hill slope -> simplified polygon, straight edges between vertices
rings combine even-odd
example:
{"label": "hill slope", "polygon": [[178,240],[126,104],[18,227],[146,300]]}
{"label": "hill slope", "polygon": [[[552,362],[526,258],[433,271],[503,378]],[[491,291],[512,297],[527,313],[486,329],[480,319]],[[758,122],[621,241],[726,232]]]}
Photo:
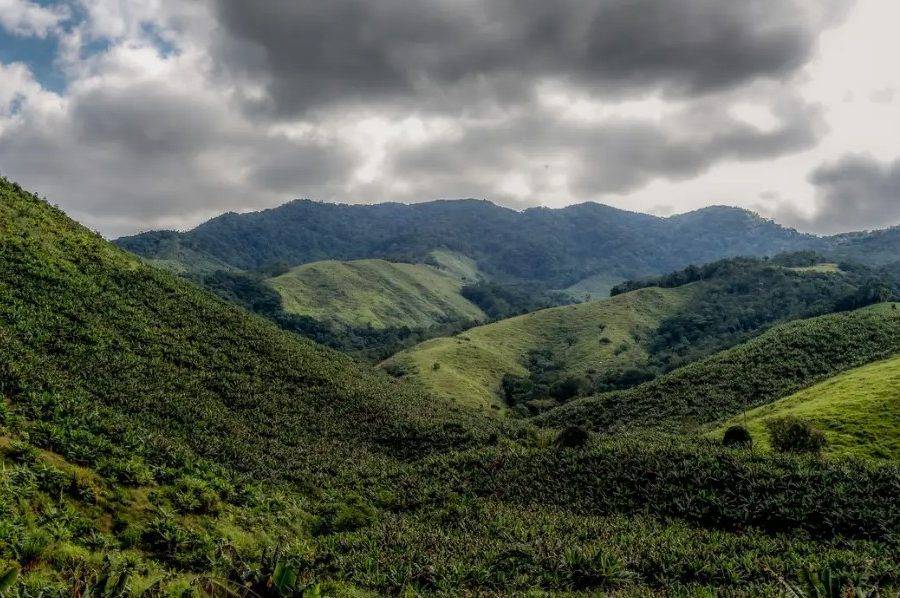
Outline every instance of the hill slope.
{"label": "hill slope", "polygon": [[474,259],[483,273],[492,278],[543,283],[545,289],[564,289],[586,278],[619,280],[667,272],[692,263],[703,263],[728,256],[774,254],[782,251],[820,248],[822,240],[784,228],[741,209],[714,207],[668,218],[624,211],[598,204],[587,203],[560,209],[533,208],[519,213],[484,201],[460,200],[416,204],[342,205],[297,200],[271,210],[245,214],[224,214],[186,233],[152,232],[116,240],[121,247],[145,257],[173,261],[221,262],[240,270],[259,269],[281,263],[290,266],[316,261],[370,258],[422,262],[432,250],[444,248]]}
{"label": "hill slope", "polygon": [[326,261],[302,265],[267,281],[282,297],[283,307],[286,312],[357,327],[389,328],[394,327],[425,328],[444,323],[466,321],[482,321],[487,317],[480,309],[460,294],[464,281],[449,273],[428,265],[418,264],[393,263],[382,260],[358,260],[347,262]]}
{"label": "hill slope", "polygon": [[655,380],[625,391],[608,393],[574,401],[550,411],[535,420],[542,425],[559,426],[579,424],[602,430],[642,427],[689,428],[722,420],[744,410],[774,401],[839,372],[875,361],[900,352],[900,311],[895,304],[881,304],[859,310],[792,322],[779,326],[744,344],[676,370]]}
{"label": "hill slope", "polygon": [[725,424],[716,434],[721,434],[725,427],[734,423],[740,423],[747,426],[759,447],[769,448],[765,424],[768,419],[790,415],[809,420],[825,432],[828,442],[825,451],[830,454],[852,454],[900,461],[900,354],[891,358],[844,372],[775,402],[753,409]]}
{"label": "hill slope", "polygon": [[[134,425],[135,429],[242,470],[279,472],[292,477],[312,476],[349,456],[370,452],[374,458],[393,452],[380,444],[387,437],[395,446],[405,433],[431,435],[427,430],[458,418],[447,408],[337,353],[289,334],[166,273],[148,267],[34,199],[4,183],[0,215],[0,377],[1,385],[15,406],[36,400],[69,401],[106,409]],[[269,429],[266,442],[253,441],[260,426]]]}
{"label": "hill slope", "polygon": [[[469,330],[454,337],[432,340],[403,351],[383,364],[389,371],[407,374],[434,393],[473,404],[516,407],[519,414],[534,414],[577,396],[627,388],[744,341],[781,322],[810,317],[870,302],[870,281],[887,281],[889,291],[894,282],[887,274],[859,266],[850,272],[815,264],[816,255],[784,254],[771,258],[732,258],[647,280],[626,282],[612,289],[616,296],[600,302],[551,309]],[[797,267],[784,264],[814,264]]]}
{"label": "hill slope", "polygon": [[522,376],[528,374],[524,362],[530,351],[548,349],[564,364],[567,375],[584,375],[588,370],[624,366],[645,358],[644,341],[662,319],[688,300],[694,289],[684,286],[679,289],[647,289],[607,300],[543,310],[474,328],[453,337],[433,339],[396,355],[381,365],[387,369],[402,372],[436,395],[450,398],[460,404],[500,408],[504,406],[499,394],[501,381],[506,374]]}

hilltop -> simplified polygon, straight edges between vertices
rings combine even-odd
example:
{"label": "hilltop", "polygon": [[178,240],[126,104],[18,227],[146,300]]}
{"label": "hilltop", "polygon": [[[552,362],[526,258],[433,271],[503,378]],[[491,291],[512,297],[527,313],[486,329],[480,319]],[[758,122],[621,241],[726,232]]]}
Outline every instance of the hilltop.
{"label": "hilltop", "polygon": [[535,420],[541,425],[552,426],[579,424],[598,430],[646,429],[651,428],[691,430],[718,422],[752,408],[770,403],[838,373],[900,353],[900,312],[897,302],[783,324],[746,343],[673,371],[657,379],[624,391],[611,392],[573,401],[548,412]]}
{"label": "hilltop", "polygon": [[485,312],[461,295],[461,289],[467,283],[474,283],[477,278],[467,280],[450,271],[423,264],[404,264],[372,259],[343,262],[332,261],[316,262],[296,267],[266,281],[282,298],[284,311],[292,314],[309,316],[321,321],[332,322],[354,327],[390,328],[395,327],[424,328],[455,322],[477,322],[486,320]]}
{"label": "hilltop", "polygon": [[501,383],[507,375],[525,376],[529,374],[527,359],[531,352],[544,351],[561,363],[563,376],[585,376],[589,371],[622,368],[647,360],[646,340],[664,318],[686,303],[694,289],[647,289],[607,300],[546,309],[467,330],[453,337],[432,339],[396,355],[383,363],[382,368],[408,377],[437,396],[449,398],[464,405],[504,409],[506,405],[502,397]]}
{"label": "hilltop", "polygon": [[[544,310],[474,328],[450,337],[429,340],[395,355],[381,365],[390,372],[410,378],[439,396],[450,398],[459,403],[499,409],[518,405],[520,415],[532,415],[578,396],[630,387],[749,339],[776,324],[866,304],[871,281],[894,281],[879,271],[858,267],[845,271],[820,261],[820,256],[805,253],[781,255],[771,259],[732,258],[646,280],[627,282],[612,288],[613,298]],[[900,283],[891,292],[900,292]]]}

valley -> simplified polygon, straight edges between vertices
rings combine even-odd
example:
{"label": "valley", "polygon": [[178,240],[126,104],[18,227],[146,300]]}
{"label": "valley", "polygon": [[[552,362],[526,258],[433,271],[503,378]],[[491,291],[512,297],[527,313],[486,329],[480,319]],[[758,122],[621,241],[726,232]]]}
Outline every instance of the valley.
{"label": "valley", "polygon": [[[610,298],[550,307],[533,289],[565,288],[556,274],[542,282],[513,280],[482,259],[455,250],[428,248],[417,263],[354,255],[255,269],[261,262],[203,251],[203,267],[184,266],[202,251],[190,245],[146,261],[101,238],[13,182],[2,180],[0,195],[0,585],[18,596],[65,596],[91,588],[120,586],[119,596],[343,596],[483,594],[772,595],[827,574],[843,588],[892,591],[898,587],[896,489],[898,484],[896,376],[900,320],[895,272],[889,264],[836,262],[821,254],[771,251],[774,257],[727,258],[662,273],[644,272],[610,288]],[[400,349],[378,368],[311,340],[313,325],[388,330],[471,316],[475,326]],[[827,439],[819,454],[771,448],[764,419],[797,416]],[[755,448],[722,442],[726,426],[745,425]]]}

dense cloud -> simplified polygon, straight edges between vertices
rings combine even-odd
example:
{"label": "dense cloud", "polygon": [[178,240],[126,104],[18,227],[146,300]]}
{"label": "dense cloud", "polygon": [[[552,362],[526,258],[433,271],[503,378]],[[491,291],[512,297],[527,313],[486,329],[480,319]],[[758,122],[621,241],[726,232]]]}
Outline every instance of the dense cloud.
{"label": "dense cloud", "polygon": [[628,192],[658,177],[681,179],[697,175],[714,163],[726,159],[760,159],[808,147],[816,140],[822,123],[817,109],[800,103],[787,101],[776,107],[781,119],[774,129],[763,130],[737,119],[713,105],[702,104],[655,121],[633,118],[610,118],[589,122],[561,117],[548,108],[533,108],[509,119],[473,124],[444,140],[394,151],[388,165],[392,177],[412,182],[406,194],[411,198],[427,193],[430,186],[440,193],[448,193],[455,189],[466,189],[469,195],[505,195],[494,186],[498,175],[513,173],[519,177],[528,177],[527,188],[545,192],[554,190],[548,184],[556,177],[565,177],[565,185],[586,200],[604,194]]}
{"label": "dense cloud", "polygon": [[848,155],[835,162],[821,166],[810,175],[810,180],[818,189],[817,207],[813,216],[808,218],[789,213],[783,214],[797,225],[824,232],[877,229],[900,222],[900,159],[887,164],[863,155]]}
{"label": "dense cloud", "polygon": [[[225,210],[260,209],[297,197],[350,202],[419,201],[442,197],[482,196],[517,208],[538,203],[601,200],[642,189],[654,181],[691,179],[721,164],[784,156],[815,145],[825,130],[822,110],[797,92],[797,81],[822,31],[841,18],[850,0],[601,0],[349,0],[309,1],[167,0],[75,0],[65,3],[0,0],[0,27],[20,35],[57,37],[57,63],[68,83],[59,94],[44,89],[24,64],[0,64],[0,171],[47,195],[79,218],[111,235],[167,226],[183,227]],[[745,119],[737,109],[748,106],[765,117]]]}
{"label": "dense cloud", "polygon": [[805,62],[823,25],[838,15],[845,3],[798,0],[754,0],[740,3],[715,0],[490,0],[331,0],[323,2],[216,0],[221,20],[229,34],[220,47],[226,68],[239,69],[264,84],[273,108],[283,114],[340,101],[414,102],[417,107],[435,107],[449,94],[455,107],[464,104],[467,94],[472,102],[483,101],[485,93],[502,103],[524,100],[534,80],[561,79],[603,95],[618,97],[659,89],[672,95],[694,95],[733,87],[759,77],[783,78]]}

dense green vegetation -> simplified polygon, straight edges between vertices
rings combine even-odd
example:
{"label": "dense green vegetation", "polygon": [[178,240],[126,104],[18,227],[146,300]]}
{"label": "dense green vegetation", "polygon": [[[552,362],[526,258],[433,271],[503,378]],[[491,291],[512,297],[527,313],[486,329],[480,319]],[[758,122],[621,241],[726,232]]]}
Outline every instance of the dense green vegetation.
{"label": "dense green vegetation", "polygon": [[[429,341],[397,355],[385,365],[395,372],[412,376],[431,391],[463,402],[477,398],[483,404],[498,404],[516,408],[519,415],[533,415],[579,396],[629,388],[751,338],[779,323],[862,306],[900,296],[900,278],[882,270],[847,263],[842,269],[816,267],[823,259],[815,253],[780,254],[774,258],[731,258],[647,280],[625,282],[613,289],[613,298],[583,307],[571,306],[537,313],[527,319],[502,321],[460,333],[454,338]],[[658,303],[659,293],[682,300]],[[626,327],[624,334],[606,334]]]}
{"label": "dense green vegetation", "polygon": [[[793,416],[805,419],[822,429],[827,440],[825,452],[829,454],[849,454],[900,461],[900,355],[844,372],[779,400],[756,408],[732,420],[746,426],[754,438],[756,444],[766,451],[770,448],[764,422],[774,418]],[[713,434],[722,434],[720,429]]]}
{"label": "dense green vegetation", "polygon": [[[828,575],[843,589],[896,591],[899,583],[896,497],[900,474],[897,464],[770,455],[722,448],[717,440],[649,435],[610,439],[584,434],[578,443],[556,442],[557,432],[460,408],[285,331],[172,275],[150,267],[110,245],[18,187],[3,181],[0,185],[0,571],[4,592],[16,596],[332,596],[502,594],[531,591],[593,595],[736,594],[769,596],[791,583]],[[642,290],[618,300],[641,296],[683,300],[684,288]],[[888,310],[871,307],[860,314],[883,315]]]}
{"label": "dense green vegetation", "polygon": [[223,262],[239,270],[254,270],[282,263],[290,266],[330,259],[380,258],[395,261],[424,262],[435,249],[449,250],[470,257],[487,277],[500,281],[537,282],[545,289],[563,289],[584,280],[619,280],[667,272],[683,266],[735,255],[765,255],[791,250],[822,248],[823,240],[786,229],[746,211],[733,208],[713,207],[669,218],[660,218],[589,203],[556,210],[536,208],[518,212],[480,200],[440,201],[417,204],[338,205],[303,200],[258,213],[222,215],[186,233],[152,232],[117,240],[119,246],[145,257],[175,261],[184,260],[189,270],[196,260]]}
{"label": "dense green vegetation", "polygon": [[570,402],[538,418],[539,423],[551,426],[581,424],[600,430],[642,427],[691,428],[718,421],[783,397],[839,372],[885,358],[900,352],[900,310],[895,302],[781,325],[753,340],[711,357],[678,369],[657,379],[628,390],[607,393]]}

